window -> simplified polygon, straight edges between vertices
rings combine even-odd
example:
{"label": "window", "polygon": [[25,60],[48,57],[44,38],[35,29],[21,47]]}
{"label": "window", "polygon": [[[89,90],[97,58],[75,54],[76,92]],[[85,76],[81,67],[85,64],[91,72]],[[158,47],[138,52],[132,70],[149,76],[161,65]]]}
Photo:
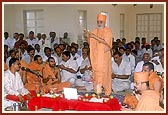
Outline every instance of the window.
{"label": "window", "polygon": [[[158,37],[160,40],[162,36],[161,31],[162,33],[162,14],[160,13],[155,14],[155,13],[153,14],[137,14],[136,17],[136,35],[142,38],[143,37],[145,37],[150,40],[154,38],[154,37]],[[148,42],[150,42],[149,40]]]}
{"label": "window", "polygon": [[85,41],[84,37],[83,36],[83,30],[86,29],[87,29],[87,11],[85,10],[78,10],[78,29],[79,27],[78,32],[78,37],[77,44],[78,42],[80,49],[83,45],[83,41]]}
{"label": "window", "polygon": [[87,26],[87,11],[83,10],[79,10],[78,12],[79,14],[79,19],[78,17],[79,21],[79,25],[83,32],[84,27],[86,30]]}
{"label": "window", "polygon": [[25,34],[27,34],[28,35],[30,31],[34,31],[36,33],[43,33],[44,31],[44,25],[43,20],[44,22],[43,15],[43,10],[29,10],[27,11],[28,10],[24,11],[24,24]]}
{"label": "window", "polygon": [[125,23],[124,25],[125,15],[124,14],[120,14],[120,37],[121,39],[124,38],[125,34],[124,36],[124,31]]}

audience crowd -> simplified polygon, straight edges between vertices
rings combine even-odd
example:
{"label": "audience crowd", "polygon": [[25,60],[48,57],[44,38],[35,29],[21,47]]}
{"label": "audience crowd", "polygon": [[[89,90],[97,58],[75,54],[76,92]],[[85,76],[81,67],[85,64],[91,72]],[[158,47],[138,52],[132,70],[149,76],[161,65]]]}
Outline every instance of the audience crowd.
{"label": "audience crowd", "polygon": [[[64,87],[71,87],[79,89],[81,88],[89,91],[93,89],[92,72],[92,67],[90,61],[90,56],[89,45],[87,42],[83,42],[82,48],[79,48],[79,45],[71,40],[68,36],[67,32],[64,33],[63,37],[57,37],[55,32],[50,32],[48,37],[43,33],[37,33],[37,35],[31,30],[27,38],[23,33],[14,33],[12,38],[9,36],[8,31],[4,33],[4,83],[4,89],[5,95],[13,95],[17,97],[19,101],[23,102],[25,94],[30,100],[32,92],[45,94],[46,92],[51,90],[55,92],[62,91]],[[128,42],[126,38],[118,39],[115,42],[113,39],[113,46],[111,50],[112,68],[111,78],[112,82],[112,90],[115,94],[117,92],[130,90],[134,91],[135,82],[134,79],[134,74],[140,72],[148,72],[149,80],[149,88],[158,92],[160,96],[159,100],[160,104],[164,104],[164,84],[163,86],[164,80],[163,78],[164,74],[164,49],[158,37],[153,38],[149,44],[145,37],[141,38],[136,36],[135,40]]]}

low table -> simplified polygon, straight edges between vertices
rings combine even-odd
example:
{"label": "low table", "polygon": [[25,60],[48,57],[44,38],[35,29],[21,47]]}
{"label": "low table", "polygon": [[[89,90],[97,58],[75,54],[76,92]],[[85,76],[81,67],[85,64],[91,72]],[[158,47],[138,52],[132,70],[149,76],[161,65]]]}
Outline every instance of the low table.
{"label": "low table", "polygon": [[63,111],[67,110],[84,111],[120,111],[121,107],[117,98],[113,98],[109,100],[106,102],[101,103],[99,102],[93,102],[78,100],[73,100],[75,99],[68,100],[63,97],[58,97],[60,96],[56,97],[52,98],[53,97],[45,97],[41,96],[39,97],[34,97],[29,101],[28,106],[29,110],[33,111],[38,108],[38,109],[45,108],[51,108],[53,112],[54,111]]}

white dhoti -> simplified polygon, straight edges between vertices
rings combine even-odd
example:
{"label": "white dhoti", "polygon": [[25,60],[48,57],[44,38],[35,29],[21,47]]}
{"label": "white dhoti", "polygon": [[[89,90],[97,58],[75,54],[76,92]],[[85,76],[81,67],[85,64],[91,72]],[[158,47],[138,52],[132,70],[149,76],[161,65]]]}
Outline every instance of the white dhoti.
{"label": "white dhoti", "polygon": [[112,88],[114,92],[116,92],[130,89],[130,80],[128,79],[122,79],[114,78],[112,81]]}

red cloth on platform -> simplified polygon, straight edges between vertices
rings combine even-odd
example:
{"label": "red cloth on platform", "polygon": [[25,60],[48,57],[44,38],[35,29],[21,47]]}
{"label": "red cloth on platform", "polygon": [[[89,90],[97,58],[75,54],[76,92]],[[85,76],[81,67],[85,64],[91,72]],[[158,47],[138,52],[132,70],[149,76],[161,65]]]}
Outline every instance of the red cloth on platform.
{"label": "red cloth on platform", "polygon": [[29,110],[34,111],[35,109],[35,105],[36,107],[37,105],[38,109],[42,108],[41,102],[41,98],[39,97],[34,97],[28,102],[28,106]]}
{"label": "red cloth on platform", "polygon": [[[7,99],[15,101],[19,101],[18,97],[14,95],[7,95],[6,98]],[[27,95],[25,95],[23,96],[24,100],[27,100]]]}
{"label": "red cloth on platform", "polygon": [[36,97],[37,95],[36,91],[34,90],[29,90],[30,93],[32,97]]}
{"label": "red cloth on platform", "polygon": [[111,99],[106,103],[89,102],[85,102],[77,100],[68,100],[64,98],[58,97],[54,98],[44,97],[35,97],[31,99],[28,104],[29,109],[33,111],[34,109],[35,111],[35,106],[38,106],[38,109],[43,108],[50,108],[54,111],[60,111],[69,110],[86,111],[120,111],[121,107],[119,104],[118,99],[115,98]]}
{"label": "red cloth on platform", "polygon": [[112,98],[114,99],[110,99],[107,103],[107,105],[111,106],[110,107],[113,111],[117,111],[121,110],[121,105],[119,103],[117,98]]}
{"label": "red cloth on platform", "polygon": [[[18,97],[15,95],[7,95],[6,98],[7,99],[15,101],[19,101]],[[29,91],[32,97],[35,97],[36,96],[36,92],[32,90],[30,91]],[[25,95],[23,96],[24,100],[28,100],[27,95]]]}
{"label": "red cloth on platform", "polygon": [[111,107],[106,104],[102,103],[87,102],[81,102],[79,103],[78,104],[76,108],[77,111],[112,111],[112,109],[110,108]]}

